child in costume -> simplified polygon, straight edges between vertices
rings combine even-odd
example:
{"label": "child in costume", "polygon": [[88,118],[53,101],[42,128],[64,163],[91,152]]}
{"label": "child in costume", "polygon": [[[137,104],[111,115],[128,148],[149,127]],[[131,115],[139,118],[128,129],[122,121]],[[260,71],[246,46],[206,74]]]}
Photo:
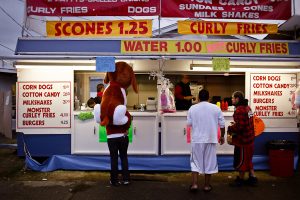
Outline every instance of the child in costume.
{"label": "child in costume", "polygon": [[[121,183],[127,186],[130,182],[130,175],[128,167],[128,163],[127,152],[129,141],[127,134],[130,127],[131,121],[131,116],[127,110],[126,106],[127,102],[126,93],[126,89],[131,85],[136,93],[138,92],[137,87],[135,76],[133,70],[130,65],[125,62],[117,62],[115,72],[107,72],[104,82],[105,84],[109,84],[104,91],[102,97],[100,113],[101,125],[106,127],[108,147],[109,148],[111,164],[110,181],[111,185],[117,186]],[[118,155],[120,156],[122,169],[122,183],[118,179]]]}

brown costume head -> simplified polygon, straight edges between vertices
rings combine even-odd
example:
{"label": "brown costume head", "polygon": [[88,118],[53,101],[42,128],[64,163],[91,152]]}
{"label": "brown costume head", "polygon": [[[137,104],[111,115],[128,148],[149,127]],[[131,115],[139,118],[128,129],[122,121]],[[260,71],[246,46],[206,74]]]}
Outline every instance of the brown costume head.
{"label": "brown costume head", "polygon": [[127,89],[131,84],[133,88],[133,90],[136,92],[134,93],[138,93],[137,85],[135,75],[131,66],[125,62],[117,62],[115,72],[107,72],[106,77],[105,75],[104,83],[107,84],[111,81],[113,81],[119,84],[122,88]]}
{"label": "brown costume head", "polygon": [[127,111],[126,110],[126,100],[125,91],[123,93],[121,87],[124,91],[132,84],[133,89],[136,93],[138,92],[136,80],[133,70],[130,65],[125,62],[117,62],[115,72],[107,72],[104,81],[105,84],[111,83],[106,89],[103,94],[101,105],[101,126],[105,126],[109,124],[118,125],[123,125],[128,122],[128,117],[125,116]]}

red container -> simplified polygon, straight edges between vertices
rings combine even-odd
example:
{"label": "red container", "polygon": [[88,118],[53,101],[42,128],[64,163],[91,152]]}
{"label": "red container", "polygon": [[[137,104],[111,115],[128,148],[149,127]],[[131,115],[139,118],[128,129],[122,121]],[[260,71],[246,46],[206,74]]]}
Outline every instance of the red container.
{"label": "red container", "polygon": [[286,149],[269,149],[269,157],[270,173],[272,176],[283,177],[288,177],[293,176],[294,172],[294,150]]}

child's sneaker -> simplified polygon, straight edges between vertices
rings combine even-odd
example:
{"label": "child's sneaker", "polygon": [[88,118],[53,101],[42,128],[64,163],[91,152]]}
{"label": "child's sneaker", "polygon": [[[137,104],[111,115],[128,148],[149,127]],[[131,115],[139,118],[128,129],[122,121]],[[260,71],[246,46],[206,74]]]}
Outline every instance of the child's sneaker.
{"label": "child's sneaker", "polygon": [[115,186],[115,187],[120,186],[121,183],[119,181],[113,182],[110,180],[110,185]]}
{"label": "child's sneaker", "polygon": [[122,184],[125,185],[130,185],[130,181],[126,180],[127,181],[123,181]]}

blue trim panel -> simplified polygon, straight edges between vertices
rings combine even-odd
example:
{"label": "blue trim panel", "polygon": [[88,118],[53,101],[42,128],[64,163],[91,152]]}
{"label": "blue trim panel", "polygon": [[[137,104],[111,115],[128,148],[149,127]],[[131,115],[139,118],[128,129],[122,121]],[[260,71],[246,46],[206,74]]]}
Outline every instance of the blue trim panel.
{"label": "blue trim panel", "polygon": [[[33,170],[37,171],[41,171],[45,172],[63,169],[64,170],[110,170],[110,160],[109,156],[89,156],[67,155],[54,155],[47,160],[43,163],[39,163],[32,159],[26,156],[26,166]],[[160,171],[190,171],[190,156],[129,156],[128,158],[130,170],[137,170]],[[233,156],[226,156],[222,155],[218,157],[218,168],[223,171],[234,170],[233,165]],[[253,161],[255,170],[269,170],[268,160],[268,156],[254,156]],[[298,156],[294,156],[294,168],[295,170],[298,162]],[[121,169],[120,165],[118,169]]]}
{"label": "blue trim panel", "polygon": [[48,157],[54,155],[70,155],[71,153],[71,135],[69,134],[28,134],[18,133],[17,135],[18,151],[18,156],[25,156],[24,152],[23,137],[24,139],[26,144],[29,152],[30,152],[31,156],[36,157]]}
{"label": "blue trim panel", "polygon": [[[27,156],[26,161],[27,166],[32,169],[38,171],[51,171],[60,169],[71,170],[110,170],[110,160],[109,156],[87,156],[71,155],[71,134],[38,134],[40,135],[18,133],[17,137],[18,145],[18,156],[24,156],[23,145],[23,138],[32,157],[48,157],[50,158],[41,164],[34,161]],[[129,160],[130,170],[147,170],[170,171],[190,171],[189,155],[182,156],[129,156]],[[284,139],[294,141],[299,145],[299,132],[279,133],[273,132],[275,133],[265,133],[255,139],[255,154],[253,158],[254,168],[257,170],[269,170],[266,143],[271,140]],[[218,155],[219,170],[233,170],[232,164],[233,162],[233,155]],[[296,168],[298,161],[298,149],[295,150],[294,167]]]}
{"label": "blue trim panel", "polygon": [[[116,53],[121,54],[121,40],[73,40],[58,40],[60,39],[54,40],[48,40],[26,39],[18,39],[16,49],[16,54],[29,53],[43,53],[47,52],[52,53],[81,53],[79,52],[86,53]],[[300,43],[288,43],[289,55],[294,56],[300,56]],[[281,42],[279,41],[273,41],[276,42]]]}
{"label": "blue trim panel", "polygon": [[289,43],[289,54],[292,55],[298,55],[299,57],[300,53],[300,43]]}
{"label": "blue trim panel", "polygon": [[49,52],[55,53],[56,52],[93,52],[98,53],[96,52],[116,53],[120,53],[121,49],[121,44],[120,40],[25,40],[19,39],[17,43],[16,50],[16,54],[20,53]]}

